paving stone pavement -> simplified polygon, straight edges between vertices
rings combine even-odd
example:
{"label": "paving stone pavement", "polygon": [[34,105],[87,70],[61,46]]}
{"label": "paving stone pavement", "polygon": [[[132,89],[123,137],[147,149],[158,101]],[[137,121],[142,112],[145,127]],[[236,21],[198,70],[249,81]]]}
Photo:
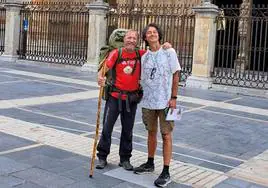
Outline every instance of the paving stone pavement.
{"label": "paving stone pavement", "polygon": [[[94,170],[94,175],[92,179],[88,178],[91,155],[95,132],[96,110],[97,105],[98,89],[96,82],[96,73],[81,72],[76,68],[56,67],[31,63],[14,63],[0,62],[0,180],[0,188],[18,187],[22,188],[63,187],[74,188],[93,187],[130,188],[153,187],[153,182],[162,169],[161,139],[159,134],[157,153],[155,160],[156,168],[154,174],[142,175],[136,175],[123,169],[118,166],[119,159],[118,154],[120,135],[120,121],[116,122],[113,135],[113,142],[108,160],[109,164],[105,170]],[[227,187],[256,188],[268,187],[268,102],[267,98],[240,95],[210,90],[202,90],[186,88],[179,88],[179,103],[184,109],[182,120],[176,123],[173,135],[173,157],[170,167],[172,182],[168,187],[212,187],[223,188]],[[134,130],[133,145],[134,149],[131,163],[136,166],[142,163],[147,159],[146,148],[146,132],[141,120],[141,111],[139,107],[137,114]]]}

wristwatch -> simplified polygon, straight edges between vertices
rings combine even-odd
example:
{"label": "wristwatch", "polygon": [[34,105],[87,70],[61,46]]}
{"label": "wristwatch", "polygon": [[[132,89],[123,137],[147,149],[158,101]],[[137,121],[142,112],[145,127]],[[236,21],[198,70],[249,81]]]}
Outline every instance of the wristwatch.
{"label": "wristwatch", "polygon": [[171,96],[171,99],[177,99],[177,96]]}

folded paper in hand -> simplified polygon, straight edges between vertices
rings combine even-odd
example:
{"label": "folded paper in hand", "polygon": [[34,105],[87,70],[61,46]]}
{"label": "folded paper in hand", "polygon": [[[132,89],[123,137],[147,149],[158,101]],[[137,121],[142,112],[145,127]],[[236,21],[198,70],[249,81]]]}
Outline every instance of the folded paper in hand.
{"label": "folded paper in hand", "polygon": [[166,117],[166,121],[177,121],[181,120],[182,114],[182,108],[180,107],[177,108],[172,110],[171,108],[169,109]]}

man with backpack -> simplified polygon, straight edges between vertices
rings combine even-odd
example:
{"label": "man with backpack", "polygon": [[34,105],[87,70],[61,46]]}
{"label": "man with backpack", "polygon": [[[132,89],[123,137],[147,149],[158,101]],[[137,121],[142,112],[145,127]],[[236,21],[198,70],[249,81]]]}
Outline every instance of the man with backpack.
{"label": "man with backpack", "polygon": [[[109,82],[108,94],[106,100],[104,112],[103,125],[102,133],[97,148],[97,154],[99,161],[95,168],[102,169],[107,165],[107,157],[110,152],[111,140],[111,135],[115,123],[120,113],[121,122],[122,126],[119,151],[120,161],[119,166],[122,166],[126,170],[133,170],[133,166],[130,164],[130,160],[132,149],[132,134],[139,97],[139,91],[140,87],[139,83],[141,67],[140,58],[145,52],[144,50],[137,50],[136,48],[139,36],[137,31],[133,30],[128,30],[125,35],[123,41],[125,45],[121,48],[117,48],[111,51],[104,62],[103,68],[111,75],[109,79],[107,75],[106,83]],[[98,76],[98,81],[99,85],[103,85],[106,78],[100,73],[103,71],[99,71]]]}

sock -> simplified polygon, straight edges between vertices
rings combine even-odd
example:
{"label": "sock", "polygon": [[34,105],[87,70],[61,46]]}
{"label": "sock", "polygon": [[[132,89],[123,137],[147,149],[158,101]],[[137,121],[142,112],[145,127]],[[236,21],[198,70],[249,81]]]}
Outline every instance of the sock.
{"label": "sock", "polygon": [[164,167],[162,173],[167,174],[169,174],[169,166],[168,165],[164,165]]}
{"label": "sock", "polygon": [[148,159],[147,164],[152,165],[154,165],[154,158],[152,157],[148,157]]}

